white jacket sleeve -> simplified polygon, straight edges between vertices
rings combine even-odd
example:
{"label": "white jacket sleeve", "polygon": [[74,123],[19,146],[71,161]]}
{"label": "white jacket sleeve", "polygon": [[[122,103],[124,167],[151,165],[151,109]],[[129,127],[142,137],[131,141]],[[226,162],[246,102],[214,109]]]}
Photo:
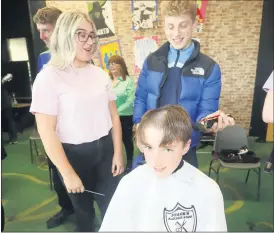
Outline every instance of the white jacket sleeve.
{"label": "white jacket sleeve", "polygon": [[217,183],[213,182],[215,183],[210,187],[211,191],[211,195],[207,198],[205,205],[206,206],[205,210],[204,219],[203,218],[205,228],[201,230],[205,231],[209,231],[214,232],[212,231],[221,232],[227,232],[226,216],[225,215],[224,202],[222,193]]}
{"label": "white jacket sleeve", "polygon": [[131,218],[132,211],[130,211],[133,204],[131,196],[135,194],[131,191],[132,189],[127,185],[130,185],[130,183],[127,176],[125,176],[120,182],[116,190],[109,205],[101,225],[100,232],[104,232],[115,231],[119,232],[124,231],[131,231],[133,225],[132,224],[132,216]]}

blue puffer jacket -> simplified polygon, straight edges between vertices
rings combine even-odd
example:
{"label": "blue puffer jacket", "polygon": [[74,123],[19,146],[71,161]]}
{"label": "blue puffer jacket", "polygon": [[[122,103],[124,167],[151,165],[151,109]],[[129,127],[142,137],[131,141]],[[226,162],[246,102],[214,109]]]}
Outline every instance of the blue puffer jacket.
{"label": "blue puffer jacket", "polygon": [[46,51],[42,53],[38,56],[38,72],[40,72],[44,65],[48,63],[51,57],[49,50],[47,51]]}
{"label": "blue puffer jacket", "polygon": [[[201,119],[210,114],[218,110],[219,100],[221,88],[221,73],[219,65],[214,60],[200,52],[200,44],[195,40],[193,40],[195,48],[191,56],[185,63],[181,70],[181,93],[177,103],[185,108],[189,115],[194,125]],[[139,123],[146,111],[159,107],[159,101],[161,89],[165,83],[167,77],[168,65],[167,59],[170,46],[169,42],[167,42],[156,51],[148,56],[145,61],[138,80],[138,85],[136,91],[136,96],[134,106],[134,111],[133,120],[135,124]],[[200,140],[200,132],[193,130],[191,147],[197,146]]]}

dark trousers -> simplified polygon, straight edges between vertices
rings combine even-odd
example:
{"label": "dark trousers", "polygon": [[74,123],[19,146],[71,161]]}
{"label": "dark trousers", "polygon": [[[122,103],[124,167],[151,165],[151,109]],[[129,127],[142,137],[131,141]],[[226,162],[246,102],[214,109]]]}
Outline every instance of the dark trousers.
{"label": "dark trousers", "polygon": [[274,150],[274,149],[273,149],[268,159],[268,163],[269,162],[273,164],[274,160],[274,152],[273,154]]}
{"label": "dark trousers", "polygon": [[5,227],[5,213],[2,203],[1,204],[1,232],[3,232]]}
{"label": "dark trousers", "polygon": [[77,231],[88,232],[94,231],[94,219],[95,215],[94,204],[95,199],[101,212],[102,220],[104,216],[110,201],[115,191],[120,179],[120,176],[114,178],[111,170],[114,151],[111,134],[108,135],[90,143],[85,143],[77,145],[63,143],[63,147],[70,163],[82,181],[86,190],[89,190],[104,194],[105,196],[98,195],[87,192],[74,194],[69,192],[69,196],[72,202],[76,216],[77,224]]}
{"label": "dark trousers", "polygon": [[122,140],[124,144],[126,152],[128,162],[129,161],[131,161],[132,164],[134,150],[133,139],[133,122],[132,117],[134,116],[120,116],[120,118],[122,129]]}
{"label": "dark trousers", "polygon": [[55,189],[58,198],[58,202],[61,208],[69,211],[73,211],[73,206],[66,190],[66,189],[63,184],[58,173],[58,171],[56,167],[51,161],[52,160],[48,159],[49,166],[51,167],[52,172],[52,176],[54,187],[54,191]]}
{"label": "dark trousers", "polygon": [[2,136],[1,139],[1,160],[5,159],[7,156],[7,155],[6,151],[4,147],[3,136],[1,135]]}
{"label": "dark trousers", "polygon": [[189,150],[183,157],[183,160],[187,162],[193,166],[197,168],[198,168],[198,163],[197,156],[196,147],[194,147],[190,149]]}
{"label": "dark trousers", "polygon": [[12,112],[12,108],[11,107],[7,107],[7,108],[2,109],[2,115],[6,118],[8,126],[8,130],[9,138],[10,141],[17,141],[17,131],[15,122],[13,116]]}

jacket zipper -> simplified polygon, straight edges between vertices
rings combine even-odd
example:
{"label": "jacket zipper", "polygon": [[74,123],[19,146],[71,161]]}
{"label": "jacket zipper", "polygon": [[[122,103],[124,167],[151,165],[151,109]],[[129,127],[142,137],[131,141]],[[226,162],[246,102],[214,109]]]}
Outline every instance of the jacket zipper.
{"label": "jacket zipper", "polygon": [[[159,108],[160,105],[159,100],[161,96],[161,89],[162,89],[165,82],[167,78],[168,74],[168,66],[165,62],[165,67],[166,69],[163,75],[162,81],[159,87],[159,95],[156,100],[156,108]],[[195,58],[189,58],[184,64],[182,68],[181,67],[181,72],[179,73],[182,73],[182,71],[185,65],[190,62],[190,61],[194,59]],[[176,65],[179,59],[179,55],[180,51],[178,49],[177,53],[177,57],[175,62],[175,66]],[[178,97],[178,105],[179,103],[180,96],[181,92]]]}

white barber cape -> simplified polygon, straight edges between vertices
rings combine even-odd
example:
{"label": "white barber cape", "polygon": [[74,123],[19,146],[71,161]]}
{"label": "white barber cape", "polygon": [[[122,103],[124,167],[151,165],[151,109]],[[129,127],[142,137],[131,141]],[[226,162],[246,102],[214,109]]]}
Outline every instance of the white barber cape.
{"label": "white barber cape", "polygon": [[172,232],[219,231],[227,231],[223,197],[219,187],[216,182],[194,167],[186,162],[184,162],[183,166],[173,174],[166,178],[157,178],[153,170],[146,165],[140,166],[124,177],[119,184],[108,208],[99,231],[159,231]]}

